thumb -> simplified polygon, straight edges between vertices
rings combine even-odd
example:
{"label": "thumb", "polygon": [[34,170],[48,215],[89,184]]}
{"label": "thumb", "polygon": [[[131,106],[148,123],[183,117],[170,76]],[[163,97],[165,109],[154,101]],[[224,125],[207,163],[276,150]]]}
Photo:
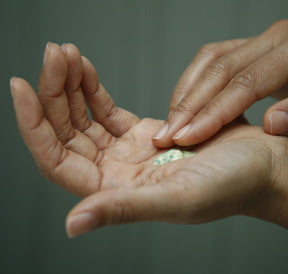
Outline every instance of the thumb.
{"label": "thumb", "polygon": [[172,192],[169,191],[167,186],[164,187],[159,184],[155,185],[143,186],[139,188],[129,188],[105,190],[94,194],[84,199],[71,210],[66,219],[66,230],[69,237],[71,238],[106,225],[113,225],[144,221],[171,221],[175,215],[175,210],[178,210],[180,202],[174,201]]}
{"label": "thumb", "polygon": [[264,131],[269,134],[273,135],[277,135],[288,136],[288,98],[285,99],[275,104],[268,109],[265,114],[263,120]]}

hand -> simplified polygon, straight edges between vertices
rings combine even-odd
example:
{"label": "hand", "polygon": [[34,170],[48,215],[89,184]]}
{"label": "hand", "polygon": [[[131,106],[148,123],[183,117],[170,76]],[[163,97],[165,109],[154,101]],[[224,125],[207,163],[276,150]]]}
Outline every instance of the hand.
{"label": "hand", "polygon": [[[122,109],[115,107],[112,100],[102,85],[98,83],[97,73],[87,58],[81,56],[77,48],[72,45],[65,45],[61,48],[55,44],[49,43],[46,49],[44,59],[44,65],[41,72],[38,86],[39,92],[37,96],[29,84],[24,80],[15,78],[11,80],[11,87],[18,124],[24,140],[31,152],[41,172],[52,181],[73,193],[83,197],[106,188],[129,185],[131,178],[141,178],[152,174],[155,169],[152,164],[154,158],[158,151],[151,143],[151,132],[155,132],[162,122],[145,120],[141,122],[136,116]],[[85,97],[89,104],[92,115],[97,122],[89,120],[86,108]],[[146,165],[149,166],[149,172],[144,172]]]}
{"label": "hand", "polygon": [[[205,222],[237,214],[244,214],[273,221],[287,227],[286,197],[285,192],[286,169],[282,168],[287,162],[287,155],[284,149],[288,142],[285,138],[266,135],[262,132],[261,128],[238,124],[230,125],[208,141],[193,148],[198,153],[194,157],[176,161],[160,166],[154,166],[153,161],[163,150],[158,149],[152,144],[151,137],[163,122],[150,119],[140,120],[132,114],[115,107],[111,99],[103,87],[98,82],[96,71],[88,60],[81,57],[77,49],[71,45],[64,46],[66,54],[55,44],[49,44],[39,82],[39,91],[38,98],[28,83],[21,79],[14,78],[11,85],[17,119],[21,133],[41,172],[52,181],[69,191],[83,197],[90,196],[77,205],[69,214],[67,220],[67,230],[70,236],[75,236],[100,226],[140,221],[164,221],[189,224]],[[97,122],[88,119],[84,97],[85,95],[91,111]]]}
{"label": "hand", "polygon": [[287,189],[287,147],[287,138],[271,136],[264,133],[261,128],[240,124],[231,124],[208,141],[195,148],[197,152],[196,156],[169,163],[157,168],[156,173],[145,181],[140,177],[141,184],[131,181],[131,188],[120,188],[95,193],[81,202],[69,213],[66,223],[68,234],[72,237],[103,226],[142,221],[159,221],[183,224],[198,224],[234,215],[246,215],[256,217],[276,223],[288,228]]}
{"label": "hand", "polygon": [[[191,145],[199,143],[209,138],[224,126],[240,115],[251,105],[269,95],[274,95],[286,99],[288,92],[288,20],[282,20],[275,23],[262,34],[257,37],[221,42],[207,45],[202,48],[188,67],[178,82],[173,92],[167,121],[154,137],[154,143],[159,147],[167,147],[175,143],[179,145]],[[264,129],[266,133],[277,135],[288,135],[288,98],[269,108],[264,117]]]}

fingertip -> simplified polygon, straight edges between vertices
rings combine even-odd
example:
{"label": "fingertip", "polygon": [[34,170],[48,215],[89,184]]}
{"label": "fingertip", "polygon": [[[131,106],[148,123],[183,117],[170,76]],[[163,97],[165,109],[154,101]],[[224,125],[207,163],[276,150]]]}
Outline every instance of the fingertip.
{"label": "fingertip", "polygon": [[207,139],[212,136],[215,132],[211,126],[206,124],[199,121],[194,121],[196,122],[190,123],[188,124],[178,131],[172,138],[173,142],[178,145],[181,146],[188,146],[195,145]]}
{"label": "fingertip", "polygon": [[268,109],[265,113],[263,119],[263,127],[265,132],[272,135],[278,135],[287,136],[288,134],[288,98],[287,98],[276,103],[269,108]]}
{"label": "fingertip", "polygon": [[86,62],[84,63],[90,62],[88,58],[82,55],[81,57],[83,62]]}
{"label": "fingertip", "polygon": [[43,61],[43,66],[46,64],[50,50],[50,46],[48,46],[52,43],[51,42],[47,42],[44,50]]}
{"label": "fingertip", "polygon": [[285,137],[288,133],[288,114],[286,111],[280,110],[275,110],[269,115],[268,124],[267,128],[269,133],[272,135],[285,135]]}
{"label": "fingertip", "polygon": [[59,49],[63,52],[60,46],[56,43],[50,41],[46,43],[44,51],[43,60],[43,66],[45,66],[47,62],[50,58],[50,54],[52,51],[54,55],[55,53],[55,49],[56,49],[60,50]]}
{"label": "fingertip", "polygon": [[11,81],[11,90],[16,117],[19,127],[20,131],[24,129],[24,130],[33,128],[41,121],[42,117],[42,109],[38,100],[35,92],[29,83],[25,80],[17,77],[12,77],[10,83]]}
{"label": "fingertip", "polygon": [[14,90],[15,89],[15,85],[17,85],[17,82],[22,79],[14,76],[10,78],[10,86],[11,90]]}
{"label": "fingertip", "polygon": [[83,63],[79,49],[73,44],[71,43],[66,43],[62,45],[61,44],[61,48],[64,53],[65,54],[68,68],[67,69],[67,77],[65,85],[65,90],[68,91],[75,91],[79,86],[81,82],[83,74]]}
{"label": "fingertip", "polygon": [[188,146],[196,144],[198,142],[191,141],[191,140],[190,136],[184,136],[180,138],[172,137],[173,142],[177,145],[180,146]]}
{"label": "fingertip", "polygon": [[62,93],[62,89],[63,89],[66,78],[67,72],[67,68],[68,66],[66,57],[64,53],[59,45],[48,41],[45,51],[44,56],[43,67],[41,71],[38,83],[38,89],[40,95],[44,94],[48,94],[52,96],[57,96]]}
{"label": "fingertip", "polygon": [[170,147],[174,144],[171,138],[168,134],[169,129],[169,125],[166,121],[154,135],[153,134],[152,141],[156,147],[161,148],[165,148]]}
{"label": "fingertip", "polygon": [[15,94],[15,91],[14,84],[17,80],[17,78],[15,77],[11,77],[10,80],[10,89],[12,97],[14,98]]}
{"label": "fingertip", "polygon": [[66,55],[67,53],[67,49],[66,51],[67,44],[65,43],[64,42],[61,46],[61,48],[64,54]]}
{"label": "fingertip", "polygon": [[161,139],[156,139],[152,138],[152,141],[155,146],[159,148],[168,148],[173,146],[174,145],[174,141],[173,143],[172,139],[170,139],[166,138],[165,140]]}
{"label": "fingertip", "polygon": [[185,126],[176,133],[172,138],[175,144],[182,146],[188,146],[196,144],[199,142],[199,130],[197,131],[192,124],[188,124]]}
{"label": "fingertip", "polygon": [[271,131],[271,113],[272,115],[271,111],[268,110],[268,112],[267,110],[263,117],[263,126],[264,132],[268,134],[272,134]]}
{"label": "fingertip", "polygon": [[[52,63],[52,62],[61,61],[65,60],[64,55],[63,48],[58,45],[58,44],[51,42],[47,42],[44,52],[43,63],[44,67],[48,62],[48,61]],[[65,45],[64,43],[63,45]],[[51,65],[50,63],[49,65]]]}
{"label": "fingertip", "polygon": [[176,133],[172,138],[174,140],[180,140],[184,138],[185,138],[186,134],[187,136],[189,131],[191,127],[191,125],[189,124],[185,126]]}
{"label": "fingertip", "polygon": [[173,139],[173,141],[176,145],[181,146],[191,146],[196,144],[199,142],[191,141],[190,139],[183,137],[184,138],[177,139]]}
{"label": "fingertip", "polygon": [[73,238],[80,235],[88,232],[96,228],[97,224],[96,219],[93,213],[89,212],[80,212],[80,213],[70,216],[67,217],[66,222],[66,232],[69,238]]}
{"label": "fingertip", "polygon": [[167,133],[169,128],[169,125],[166,121],[154,135],[152,138],[152,139],[156,140],[160,140],[164,138],[165,137]]}
{"label": "fingertip", "polygon": [[72,52],[72,53],[76,53],[81,56],[80,52],[77,46],[72,43],[63,43],[61,46],[61,48],[63,52],[64,53],[66,54]]}
{"label": "fingertip", "polygon": [[[179,110],[170,110],[168,115],[167,120],[164,124],[153,137],[154,143],[159,147],[167,147],[172,145],[173,144],[182,144],[187,143],[186,139],[192,134],[189,133],[191,126],[191,116],[188,116],[183,113],[179,112]],[[188,145],[190,145],[189,143],[188,141]]]}
{"label": "fingertip", "polygon": [[21,78],[17,77],[11,77],[10,80],[10,90],[13,98],[14,100],[17,95],[16,94],[22,91],[24,92],[27,88],[28,86],[29,88],[31,87],[27,81]]}

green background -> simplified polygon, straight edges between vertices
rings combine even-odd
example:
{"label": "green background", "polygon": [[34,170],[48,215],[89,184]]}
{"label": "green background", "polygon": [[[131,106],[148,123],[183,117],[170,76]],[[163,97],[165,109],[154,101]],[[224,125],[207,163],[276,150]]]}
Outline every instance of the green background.
{"label": "green background", "polygon": [[[60,44],[68,42],[75,43],[84,55],[90,59],[98,71],[99,77],[117,104],[134,112],[141,117],[165,118],[172,90],[181,74],[202,45],[211,42],[256,35],[263,31],[276,20],[287,17],[288,0],[254,0],[151,1],[108,1],[0,0],[1,57],[0,70],[1,97],[0,101],[1,137],[0,236],[0,273],[99,273],[104,274],[109,273],[156,273],[234,273],[287,273],[288,235],[286,230],[276,225],[255,219],[239,216],[197,226],[186,226],[158,223],[148,223],[106,227],[72,240],[68,239],[65,233],[64,222],[66,214],[79,200],[41,177],[18,132],[9,91],[9,77],[14,76],[25,77],[35,88],[41,66],[43,50],[47,41],[52,41]],[[264,111],[274,101],[266,99],[254,105],[246,114],[252,123],[261,125]]]}

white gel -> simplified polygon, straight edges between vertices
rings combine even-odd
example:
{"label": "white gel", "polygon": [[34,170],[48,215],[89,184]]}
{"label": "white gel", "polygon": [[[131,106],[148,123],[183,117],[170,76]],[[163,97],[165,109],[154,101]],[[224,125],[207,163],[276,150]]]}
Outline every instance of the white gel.
{"label": "white gel", "polygon": [[176,149],[172,149],[162,154],[154,161],[154,165],[162,165],[169,162],[181,159],[190,157],[195,155],[195,152],[187,151],[183,151]]}

